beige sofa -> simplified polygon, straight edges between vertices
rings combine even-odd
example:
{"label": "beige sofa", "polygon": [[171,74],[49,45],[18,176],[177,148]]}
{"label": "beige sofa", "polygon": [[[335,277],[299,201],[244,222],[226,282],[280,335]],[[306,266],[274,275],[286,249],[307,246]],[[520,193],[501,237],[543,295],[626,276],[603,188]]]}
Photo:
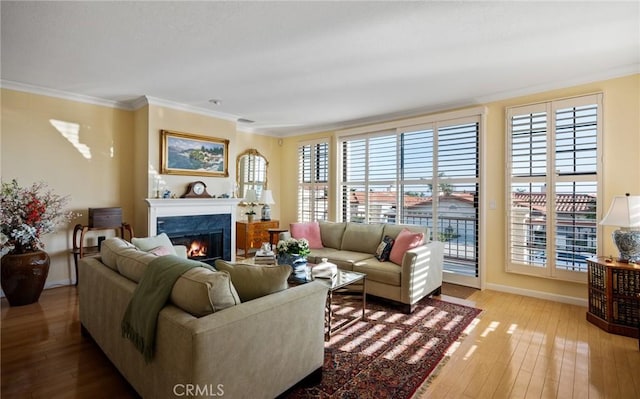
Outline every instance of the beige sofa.
{"label": "beige sofa", "polygon": [[412,232],[423,232],[428,239],[429,233],[426,227],[413,225],[344,223],[319,222],[323,249],[312,249],[308,259],[312,263],[319,263],[322,258],[328,258],[329,262],[335,263],[340,269],[356,271],[366,274],[367,293],[404,304],[404,312],[411,312],[418,301],[427,295],[438,295],[441,293],[444,244],[435,240],[405,252],[401,266],[390,261],[380,262],[375,256],[376,250],[385,235],[395,239],[402,229],[406,228]]}
{"label": "beige sofa", "polygon": [[[230,286],[227,272],[212,272],[202,268],[191,269],[177,280],[171,294],[171,302],[159,312],[154,356],[148,364],[131,342],[121,336],[121,321],[139,279],[147,266],[157,256],[134,248],[123,240],[112,238],[102,243],[102,257],[86,257],[81,259],[79,293],[80,319],[84,336],[89,334],[132,386],[144,398],[198,397],[223,396],[233,398],[274,398],[307,377],[317,380],[321,375],[324,356],[324,312],[327,290],[322,284],[312,283],[287,289],[246,302],[233,305],[237,300]],[[229,296],[222,292],[225,286],[232,291]],[[191,313],[209,313],[198,318]]]}

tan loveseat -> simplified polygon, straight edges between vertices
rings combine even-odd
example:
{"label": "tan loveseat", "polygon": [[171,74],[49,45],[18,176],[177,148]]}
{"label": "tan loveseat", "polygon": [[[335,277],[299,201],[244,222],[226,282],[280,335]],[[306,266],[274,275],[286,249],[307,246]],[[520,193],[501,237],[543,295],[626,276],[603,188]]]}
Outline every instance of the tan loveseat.
{"label": "tan loveseat", "polygon": [[158,256],[133,248],[129,243],[113,237],[102,243],[102,257],[84,257],[80,261],[79,307],[83,334],[91,336],[121,373],[143,398],[202,397],[219,396],[233,398],[274,398],[308,376],[319,378],[324,357],[324,312],[327,290],[322,284],[313,283],[287,289],[234,305],[239,300],[231,286],[228,272],[214,272],[198,267],[187,272],[178,279],[171,294],[171,302],[159,312],[154,356],[148,364],[131,342],[121,336],[121,321],[136,285],[148,264]]}
{"label": "tan loveseat", "polygon": [[407,251],[402,258],[401,265],[388,261],[380,262],[374,255],[384,236],[388,236],[395,239],[403,228],[413,232],[423,232],[428,242],[429,233],[427,228],[413,225],[344,223],[319,222],[323,249],[312,249],[308,259],[311,263],[319,263],[322,258],[328,258],[329,262],[335,263],[340,269],[356,271],[367,274],[367,293],[373,295],[399,302],[405,305],[405,311],[410,312],[418,301],[427,295],[439,295],[441,291],[444,243],[433,241]]}

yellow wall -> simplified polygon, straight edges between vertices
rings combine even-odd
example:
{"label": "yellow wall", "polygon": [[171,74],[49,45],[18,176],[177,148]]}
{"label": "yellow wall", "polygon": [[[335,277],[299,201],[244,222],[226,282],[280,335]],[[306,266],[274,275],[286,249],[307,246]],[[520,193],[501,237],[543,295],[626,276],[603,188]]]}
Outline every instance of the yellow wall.
{"label": "yellow wall", "polygon": [[[71,282],[73,263],[68,251],[71,247],[71,230],[74,223],[87,223],[87,207],[121,206],[123,210],[124,219],[132,223],[138,237],[147,233],[147,209],[143,199],[152,194],[153,182],[148,176],[160,167],[160,128],[229,139],[229,178],[166,175],[162,176],[167,188],[178,195],[183,193],[188,183],[197,180],[204,180],[211,194],[217,195],[228,192],[235,177],[235,156],[248,148],[258,149],[269,161],[268,184],[273,191],[276,203],[272,208],[272,217],[285,226],[297,220],[297,146],[300,141],[324,137],[331,138],[331,149],[335,148],[335,131],[279,139],[274,137],[236,131],[235,122],[154,105],[145,106],[135,111],[128,111],[45,96],[2,89],[1,154],[0,163],[3,182],[15,178],[23,185],[36,181],[45,181],[59,194],[72,196],[71,208],[83,214],[66,228],[44,238],[53,261],[47,284]],[[483,182],[488,199],[497,201],[497,210],[485,209],[487,229],[491,235],[486,241],[486,282],[491,286],[534,291],[576,298],[586,298],[585,285],[511,274],[504,271],[505,255],[505,191],[504,187],[505,107],[596,92],[604,93],[604,202],[606,208],[613,196],[629,192],[640,196],[640,74],[500,101],[487,104],[486,148],[489,161],[485,164],[487,179]],[[50,123],[52,119],[78,125],[78,144],[85,145],[92,155],[88,159]],[[332,150],[331,161],[333,168],[330,198],[335,198],[337,176],[336,155]],[[612,229],[606,228],[604,254],[616,253],[609,236]],[[333,201],[329,213],[335,218],[336,210]],[[238,219],[245,219],[239,210]]]}
{"label": "yellow wall", "polygon": [[[628,192],[640,196],[640,109],[640,75],[630,76],[541,93],[484,104],[487,108],[486,141],[486,160],[485,165],[487,178],[483,183],[488,200],[496,200],[497,210],[485,209],[487,237],[484,252],[487,286],[499,289],[530,290],[558,297],[564,296],[579,299],[586,299],[586,288],[584,284],[555,281],[505,272],[506,250],[505,193],[505,107],[532,103],[598,92],[603,92],[604,131],[602,144],[604,157],[603,188],[605,209],[613,196]],[[297,174],[296,155],[298,142],[322,137],[332,137],[331,148],[335,148],[336,132],[328,132],[318,134],[290,137],[284,140],[282,179],[284,191],[294,192]],[[296,201],[292,199],[283,204],[282,221],[288,223],[296,220]],[[617,250],[609,238],[612,229],[606,228],[603,254],[616,254]],[[336,154],[332,154],[333,178],[331,184],[333,194],[337,183]],[[332,207],[334,219],[336,214]]]}
{"label": "yellow wall", "polygon": [[[42,180],[59,195],[70,195],[70,209],[83,213],[68,226],[62,226],[58,232],[44,236],[45,247],[51,258],[51,264],[48,282],[68,283],[72,280],[73,261],[70,255],[72,226],[76,223],[86,224],[88,220],[87,209],[91,207],[122,206],[125,220],[132,217],[132,197],[133,181],[129,170],[133,156],[132,129],[132,113],[128,111],[3,89],[2,94],[2,149],[2,182],[16,178],[23,187]],[[69,126],[69,131],[77,131],[77,138],[72,137],[70,142],[51,122]],[[81,150],[86,152],[87,157],[83,156]]]}
{"label": "yellow wall", "polygon": [[[505,118],[505,107],[598,92],[603,92],[603,174],[602,179],[604,199],[601,212],[606,212],[612,197],[627,192],[640,196],[640,105],[640,74],[626,77],[615,79],[496,102],[488,104],[487,127],[487,159],[493,160],[486,163],[488,179],[485,183],[489,198],[497,200],[498,210],[487,210],[487,231],[492,232],[492,237],[487,240],[486,254],[492,254],[487,263],[487,283],[544,292],[577,298],[586,298],[587,294],[585,284],[569,283],[519,275],[504,272],[506,237],[504,211],[506,194],[504,190]],[[604,231],[604,249],[601,254],[618,254],[610,238],[611,229],[607,227]]]}
{"label": "yellow wall", "polygon": [[[268,172],[268,187],[273,190],[276,203],[272,207],[272,218],[277,219],[279,211],[278,197],[279,199],[280,147],[276,138],[269,136],[237,132],[235,122],[160,106],[150,105],[148,109],[148,128],[146,137],[148,153],[148,168],[146,192],[139,192],[145,196],[136,197],[136,212],[140,231],[146,234],[147,230],[146,214],[147,208],[144,198],[148,198],[153,195],[153,181],[155,176],[160,170],[160,159],[161,137],[160,130],[169,130],[229,140],[228,177],[214,177],[171,175],[160,175],[162,186],[179,196],[185,193],[188,184],[194,181],[203,181],[207,186],[208,193],[215,196],[231,193],[236,179],[236,155],[250,148],[258,149],[267,159],[269,163]],[[246,219],[240,207],[236,219],[241,220]]]}
{"label": "yellow wall", "polygon": [[[237,153],[249,148],[259,149],[269,160],[268,180],[277,202],[280,197],[279,179],[280,171],[280,146],[276,137],[236,132],[235,122],[148,104],[134,111],[117,109],[46,96],[2,89],[1,94],[2,117],[1,126],[1,164],[2,182],[16,178],[22,186],[37,181],[45,181],[57,194],[71,196],[70,209],[81,214],[67,226],[60,226],[59,231],[44,237],[47,252],[51,255],[51,266],[46,287],[75,282],[73,259],[71,255],[73,226],[77,223],[88,224],[88,207],[122,207],[124,220],[132,224],[136,236],[145,236],[147,229],[147,207],[144,200],[152,194],[154,175],[160,168],[160,130],[165,129],[229,139],[229,178],[168,175],[161,176],[168,189],[180,196],[185,192],[188,183],[198,180],[206,181],[209,193],[217,196],[230,191],[235,180],[235,162]],[[52,124],[53,120],[60,121],[73,128],[77,126],[77,138],[66,139]],[[280,204],[276,203],[272,208],[272,217],[279,217]],[[98,233],[92,233],[87,244],[95,246]],[[108,232],[99,232],[104,235],[114,235]],[[90,154],[86,159],[82,152]]]}

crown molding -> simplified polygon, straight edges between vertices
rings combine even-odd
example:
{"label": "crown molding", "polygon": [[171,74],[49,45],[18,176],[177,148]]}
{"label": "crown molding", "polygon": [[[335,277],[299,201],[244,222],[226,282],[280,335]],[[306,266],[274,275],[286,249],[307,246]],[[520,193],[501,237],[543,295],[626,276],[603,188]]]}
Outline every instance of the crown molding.
{"label": "crown molding", "polygon": [[607,80],[609,80],[640,73],[640,64],[629,65],[593,74],[580,76],[569,80],[549,82],[516,90],[512,90],[484,96],[477,97],[476,102],[482,104],[506,100],[519,97],[542,93],[549,91],[567,88]]}
{"label": "crown molding", "polygon": [[130,109],[136,110],[147,105],[159,106],[176,110],[188,112],[230,121],[236,122],[240,117],[236,115],[214,111],[204,108],[189,105],[145,95],[140,97],[137,99],[129,102]]}
{"label": "crown molding", "polygon": [[[110,100],[89,96],[33,85],[7,80],[0,80],[0,88],[5,89],[52,97],[67,100],[89,104],[131,111],[134,111],[148,105],[160,106],[177,110],[204,115],[230,121],[236,122],[240,117],[233,115],[209,110],[149,96],[141,96],[133,100],[125,101],[118,101]],[[247,132],[247,130],[240,130]]]}
{"label": "crown molding", "polygon": [[0,88],[23,92],[57,98],[84,103],[101,106],[126,110],[131,110],[131,107],[125,102],[110,100],[68,92],[19,82],[4,80],[0,80]]}
{"label": "crown molding", "polygon": [[433,107],[416,109],[346,121],[302,127],[262,126],[258,122],[254,125],[246,125],[238,122],[239,116],[144,95],[132,100],[124,101],[115,101],[17,82],[0,79],[0,88],[59,98],[67,100],[126,110],[137,110],[148,105],[160,106],[176,110],[198,114],[234,122],[238,132],[275,137],[289,137],[326,131],[341,130],[400,119],[416,117],[440,112],[457,108],[462,108],[504,100],[569,87],[636,74],[640,73],[640,64],[633,64],[561,82],[549,82],[524,88],[481,96],[462,103],[450,104],[443,104]]}

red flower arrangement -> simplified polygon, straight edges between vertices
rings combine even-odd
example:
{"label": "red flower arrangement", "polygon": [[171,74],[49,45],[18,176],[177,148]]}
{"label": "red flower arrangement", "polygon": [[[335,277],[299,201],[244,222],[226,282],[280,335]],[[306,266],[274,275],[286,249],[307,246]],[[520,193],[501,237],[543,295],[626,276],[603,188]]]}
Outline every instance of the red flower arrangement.
{"label": "red flower arrangement", "polygon": [[57,225],[71,220],[73,213],[64,209],[69,201],[69,197],[62,197],[54,193],[43,183],[34,183],[31,187],[25,188],[19,186],[15,179],[8,183],[2,183],[2,195],[0,213],[1,228],[0,233],[0,241],[2,253],[24,253],[44,248],[41,238],[42,235],[55,231]]}

